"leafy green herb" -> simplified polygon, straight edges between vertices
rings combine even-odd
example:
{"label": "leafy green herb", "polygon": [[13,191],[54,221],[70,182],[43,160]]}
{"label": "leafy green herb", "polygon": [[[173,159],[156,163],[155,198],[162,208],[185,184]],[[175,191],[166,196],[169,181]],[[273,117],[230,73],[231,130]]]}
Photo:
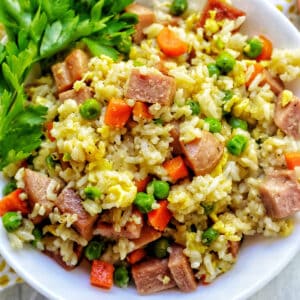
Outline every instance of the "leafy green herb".
{"label": "leafy green herb", "polygon": [[133,2],[133,0],[79,0],[0,0],[0,21],[4,26],[9,40],[6,45],[0,44],[0,62],[2,67],[0,71],[0,171],[9,164],[27,158],[41,143],[43,135],[42,130],[47,112],[47,107],[30,104],[24,91],[24,82],[34,64],[47,61],[57,54],[74,46],[76,42],[83,42],[94,55],[108,55],[116,61],[121,53],[127,56],[131,45],[131,36],[134,32],[134,26],[137,22],[137,16],[129,13],[123,13],[125,7]]}

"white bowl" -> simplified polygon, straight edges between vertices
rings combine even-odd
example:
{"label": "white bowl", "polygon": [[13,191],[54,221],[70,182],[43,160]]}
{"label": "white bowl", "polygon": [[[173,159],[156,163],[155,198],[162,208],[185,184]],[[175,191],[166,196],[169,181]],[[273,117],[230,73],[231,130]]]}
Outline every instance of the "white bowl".
{"label": "white bowl", "polygon": [[[179,297],[183,299],[230,300],[244,299],[254,293],[279,273],[295,255],[300,247],[300,218],[298,214],[295,218],[295,229],[292,235],[287,238],[274,239],[252,238],[247,239],[243,245],[237,262],[232,270],[221,276],[209,286],[200,286],[195,292],[187,294],[173,290],[151,295],[143,298],[154,300]],[[59,266],[51,259],[29,247],[19,251],[12,250],[9,244],[6,233],[0,221],[0,252],[7,261],[19,274],[24,280],[48,298],[64,300],[80,300],[85,299],[94,300],[104,298],[108,300],[118,300],[122,298],[136,299],[140,297],[134,288],[120,289],[115,287],[109,291],[93,287],[89,283],[89,267],[85,264],[73,271],[67,272]],[[247,22],[243,28],[245,32],[253,34],[263,33],[270,37],[277,48],[295,48],[300,47],[300,37],[297,31],[286,18],[271,5],[268,1],[256,0],[247,1],[243,0],[233,0],[234,4],[247,12]],[[294,92],[300,97],[300,79],[291,86]],[[3,178],[0,177],[0,189],[4,183]]]}

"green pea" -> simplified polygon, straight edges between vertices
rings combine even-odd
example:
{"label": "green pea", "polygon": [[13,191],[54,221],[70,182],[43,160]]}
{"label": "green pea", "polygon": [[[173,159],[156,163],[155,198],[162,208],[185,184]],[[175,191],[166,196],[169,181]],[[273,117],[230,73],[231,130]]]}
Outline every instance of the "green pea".
{"label": "green pea", "polygon": [[171,2],[170,12],[172,15],[177,16],[178,16],[182,14],[187,10],[188,6],[188,1],[186,0],[173,0],[172,4]]}
{"label": "green pea", "polygon": [[214,241],[218,238],[219,235],[218,231],[217,231],[211,227],[210,227],[202,233],[201,239],[203,244],[207,246],[208,246]]}
{"label": "green pea", "polygon": [[169,246],[169,242],[167,238],[163,237],[157,240],[153,243],[153,247],[154,255],[158,258],[163,258],[167,256],[168,255],[168,251],[167,250]]}
{"label": "green pea", "polygon": [[152,182],[147,185],[147,193],[150,194],[154,195],[155,199],[165,199],[168,197],[170,189],[169,183],[164,181],[157,180],[153,180]]}
{"label": "green pea", "polygon": [[220,74],[221,73],[219,69],[215,63],[211,63],[207,65],[208,70],[210,78],[211,77],[214,75],[216,75],[218,77]]}
{"label": "green pea", "polygon": [[22,215],[18,212],[8,212],[3,215],[2,220],[3,225],[7,232],[12,232],[19,228],[21,226],[22,222]]}
{"label": "green pea", "polygon": [[91,199],[93,200],[98,199],[101,197],[101,191],[96,187],[89,186],[85,188],[84,191],[86,198]]}
{"label": "green pea", "polygon": [[15,190],[17,189],[16,181],[14,180],[12,180],[6,184],[3,189],[2,192],[4,196],[9,194]]}
{"label": "green pea", "polygon": [[214,203],[206,203],[202,202],[201,205],[204,209],[205,214],[208,215],[209,215],[213,212],[215,205]]}
{"label": "green pea", "polygon": [[241,119],[235,117],[231,117],[229,121],[230,126],[233,128],[240,128],[244,130],[248,130],[248,126],[247,122]]}
{"label": "green pea", "polygon": [[143,193],[145,192],[138,192],[134,201],[134,203],[137,207],[142,213],[147,213],[151,211],[152,209],[152,205],[154,204],[155,200],[153,196],[154,195]]}
{"label": "green pea", "polygon": [[129,273],[126,267],[124,266],[120,266],[116,268],[114,272],[114,283],[119,287],[124,288],[122,287],[127,287],[129,282],[130,276],[129,278]]}
{"label": "green pea", "polygon": [[245,149],[248,141],[247,137],[246,137],[242,135],[235,135],[232,139],[227,142],[227,148],[230,153],[237,156],[241,154]]}
{"label": "green pea", "polygon": [[248,39],[247,44],[244,49],[244,54],[248,57],[254,59],[258,57],[262,52],[263,46],[263,44],[261,40],[257,38],[253,38],[249,40]]}
{"label": "green pea", "polygon": [[192,111],[192,115],[199,115],[200,113],[200,106],[198,102],[197,101],[189,100],[186,102],[188,106],[189,106],[191,111]]}
{"label": "green pea", "polygon": [[79,110],[82,117],[83,118],[87,120],[93,120],[99,117],[99,116],[101,112],[101,107],[97,100],[93,99],[87,99],[89,100],[85,100],[80,106],[80,108]]}
{"label": "green pea", "polygon": [[35,247],[37,247],[38,242],[40,242],[42,238],[43,234],[42,236],[42,230],[40,228],[36,227],[35,227],[32,232],[33,236],[34,236],[34,240],[30,243]]}
{"label": "green pea", "polygon": [[103,241],[99,241],[93,240],[92,242],[91,240],[85,249],[84,253],[86,258],[91,261],[92,260],[99,259],[102,253],[104,247],[104,243]]}
{"label": "green pea", "polygon": [[229,90],[225,90],[224,92],[224,96],[222,100],[224,101],[228,101],[232,99],[230,98],[232,98],[234,94],[233,91]]}
{"label": "green pea", "polygon": [[208,117],[204,119],[205,122],[209,124],[209,131],[213,133],[217,133],[221,132],[222,128],[222,124],[221,123],[218,119],[210,117]]}
{"label": "green pea", "polygon": [[230,54],[227,52],[225,51],[220,54],[219,55],[216,60],[216,66],[218,67],[222,74],[226,74],[230,72],[234,67],[236,63],[236,61],[234,57]]}

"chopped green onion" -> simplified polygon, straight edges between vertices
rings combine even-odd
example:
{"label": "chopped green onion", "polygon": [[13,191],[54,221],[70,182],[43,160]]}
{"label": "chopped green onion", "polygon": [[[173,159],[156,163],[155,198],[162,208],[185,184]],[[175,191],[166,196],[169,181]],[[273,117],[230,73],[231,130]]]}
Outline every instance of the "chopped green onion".
{"label": "chopped green onion", "polygon": [[50,170],[55,168],[56,162],[51,154],[47,156],[45,160],[47,168],[50,169]]}
{"label": "chopped green onion", "polygon": [[153,243],[153,247],[154,255],[158,258],[163,258],[167,256],[168,252],[167,250],[169,246],[169,242],[167,238],[163,237],[157,240]]}
{"label": "chopped green onion", "polygon": [[84,253],[86,258],[91,261],[92,260],[99,259],[102,253],[104,247],[104,243],[103,241],[99,241],[93,240],[92,242],[91,240],[85,249]]}
{"label": "chopped green onion", "polygon": [[121,267],[117,267],[114,272],[114,283],[119,287],[124,288],[122,287],[127,287],[129,282],[130,276],[129,278],[129,273],[126,267],[124,266],[119,266]]}
{"label": "chopped green onion", "polygon": [[248,39],[247,44],[244,49],[244,54],[248,57],[254,59],[258,57],[262,52],[263,48],[263,43],[260,39],[256,38],[253,38],[249,40]]}
{"label": "chopped green onion", "polygon": [[17,189],[16,181],[14,180],[12,180],[6,184],[3,189],[2,192],[4,196],[9,194],[15,190]]}
{"label": "chopped green onion", "polygon": [[247,137],[246,137],[242,135],[235,135],[232,139],[227,142],[227,148],[230,153],[237,156],[241,154],[245,149],[248,141]]}
{"label": "chopped green onion", "polygon": [[224,101],[228,101],[232,99],[230,98],[232,98],[234,94],[233,91],[229,90],[225,90],[224,92],[224,96],[222,100]]}
{"label": "chopped green onion", "polygon": [[89,186],[85,188],[84,191],[86,198],[91,199],[93,200],[98,199],[101,197],[101,191],[96,187]]}
{"label": "chopped green onion", "polygon": [[99,103],[96,99],[87,99],[89,100],[85,100],[80,106],[80,108],[79,110],[82,117],[83,118],[87,120],[93,120],[99,117],[99,116],[101,112],[101,107]]}
{"label": "chopped green onion", "polygon": [[200,106],[198,102],[196,101],[190,100],[189,99],[186,103],[189,107],[192,112],[192,115],[199,115],[200,113]]}
{"label": "chopped green onion", "polygon": [[230,126],[233,128],[240,128],[244,130],[248,130],[248,126],[247,122],[241,119],[235,117],[231,117],[229,121]]}
{"label": "chopped green onion", "polygon": [[209,71],[209,76],[212,77],[214,75],[216,75],[217,78],[220,74],[221,73],[219,69],[215,63],[211,63],[207,65],[208,73]]}
{"label": "chopped green onion", "polygon": [[153,120],[154,124],[159,125],[163,125],[163,120],[160,118],[155,119]]}
{"label": "chopped green onion", "polygon": [[147,193],[150,194],[154,195],[155,199],[165,199],[168,197],[170,189],[169,183],[164,181],[156,180],[154,180],[148,184],[147,187]]}
{"label": "chopped green onion", "polygon": [[178,16],[182,14],[187,10],[188,6],[188,1],[186,0],[173,0],[170,7],[170,13],[175,16]]}
{"label": "chopped green onion", "polygon": [[71,154],[69,153],[64,153],[63,156],[62,161],[67,162],[71,160]]}
{"label": "chopped green onion", "polygon": [[213,133],[217,133],[221,132],[222,128],[222,124],[221,123],[218,119],[210,117],[208,117],[204,119],[205,122],[209,124],[209,131]]}
{"label": "chopped green onion", "polygon": [[218,231],[217,231],[211,227],[210,227],[202,233],[201,239],[203,244],[207,246],[208,246],[214,241],[218,238],[219,235]]}
{"label": "chopped green onion", "polygon": [[154,195],[147,194],[143,192],[138,192],[134,201],[134,203],[137,207],[142,213],[147,213],[151,211],[152,209],[152,205],[154,204],[155,200],[153,196]]}
{"label": "chopped green onion", "polygon": [[22,217],[21,213],[17,212],[8,212],[3,215],[2,220],[3,225],[7,232],[12,232],[19,228],[21,226],[22,222]]}
{"label": "chopped green onion", "polygon": [[204,209],[205,214],[208,215],[209,215],[213,212],[215,205],[214,203],[206,203],[202,202],[201,205]]}
{"label": "chopped green onion", "polygon": [[226,74],[230,72],[234,67],[236,63],[236,61],[234,57],[230,54],[228,52],[224,51],[217,57],[216,61],[216,65],[223,74]]}
{"label": "chopped green onion", "polygon": [[42,230],[40,228],[36,227],[35,227],[32,232],[33,236],[34,236],[34,240],[30,243],[35,247],[37,247],[38,242],[40,242],[42,238],[43,234],[42,236]]}

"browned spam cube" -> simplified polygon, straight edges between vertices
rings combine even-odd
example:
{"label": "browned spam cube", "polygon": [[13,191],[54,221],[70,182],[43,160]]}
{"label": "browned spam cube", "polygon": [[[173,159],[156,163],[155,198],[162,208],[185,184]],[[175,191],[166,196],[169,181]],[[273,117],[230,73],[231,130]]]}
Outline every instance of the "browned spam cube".
{"label": "browned spam cube", "polygon": [[86,100],[92,98],[93,95],[92,92],[91,88],[86,86],[84,86],[77,91],[74,89],[68,90],[59,94],[59,100],[63,101],[68,99],[72,99],[76,101],[79,104],[83,103]]}
{"label": "browned spam cube", "polygon": [[168,259],[161,259],[163,260],[156,259],[152,259],[147,261],[136,264],[132,266],[132,274],[138,293],[142,294],[142,295],[155,293],[164,290],[169,289],[176,286],[175,282],[172,277],[169,270],[168,265]]}
{"label": "browned spam cube", "polygon": [[184,255],[182,247],[178,245],[174,245],[171,247],[171,251],[169,259],[168,266],[172,275],[173,278],[179,288],[180,289],[185,292],[189,292],[195,290],[197,287],[197,283],[190,264],[186,256]]}
{"label": "browned spam cube", "polygon": [[138,22],[135,27],[136,31],[133,37],[134,42],[138,44],[144,39],[144,35],[143,30],[147,27],[151,25],[155,20],[155,16],[153,11],[149,8],[144,6],[137,3],[134,3],[130,5],[124,10],[129,13],[133,13],[137,15],[138,17]]}
{"label": "browned spam cube", "polygon": [[84,51],[80,49],[75,49],[66,57],[65,61],[71,77],[71,79],[73,83],[77,80],[81,80],[82,79],[84,74],[88,71],[88,66],[89,58],[87,54]]}
{"label": "browned spam cube", "polygon": [[127,89],[125,96],[132,99],[152,104],[157,103],[164,105],[171,105],[174,99],[175,94],[176,90],[176,84],[175,79],[169,76],[159,73],[155,73],[143,74],[137,69],[133,69],[130,76]]}
{"label": "browned spam cube", "polygon": [[73,84],[73,79],[72,81],[71,75],[65,62],[61,62],[63,63],[58,63],[52,66],[52,71],[54,78],[56,84],[57,90],[59,93],[63,92],[71,88]]}
{"label": "browned spam cube", "polygon": [[92,216],[86,212],[82,205],[82,201],[78,194],[74,190],[70,188],[65,188],[60,194],[55,204],[62,213],[77,214],[78,219],[72,225],[82,237],[88,241],[92,238],[94,224],[99,216]]}

